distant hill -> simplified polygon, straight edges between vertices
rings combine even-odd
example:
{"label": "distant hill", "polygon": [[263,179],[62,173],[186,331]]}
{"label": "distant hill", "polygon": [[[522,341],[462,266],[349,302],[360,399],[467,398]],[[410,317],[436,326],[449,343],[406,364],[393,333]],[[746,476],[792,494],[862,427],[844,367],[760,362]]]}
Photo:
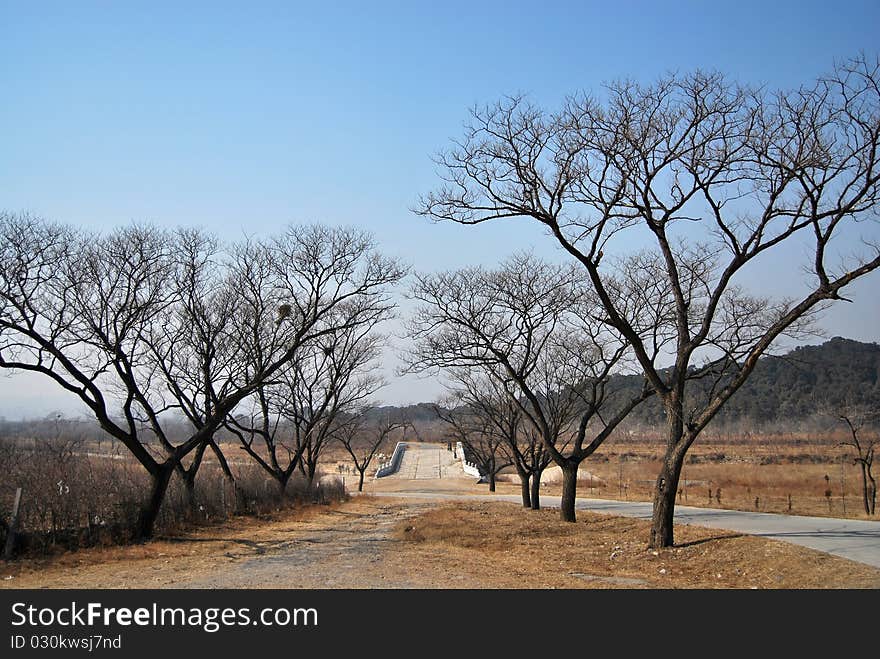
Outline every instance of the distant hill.
{"label": "distant hill", "polygon": [[[880,345],[836,337],[822,344],[799,347],[783,355],[766,356],[761,359],[750,377],[722,408],[713,423],[726,424],[748,421],[757,424],[764,424],[807,419],[816,415],[821,405],[846,400],[852,402],[880,401]],[[651,400],[636,410],[630,420],[652,425],[663,423],[663,411],[657,400]],[[698,398],[704,397],[708,384],[701,381],[689,382],[689,395]],[[637,386],[638,379],[632,379],[633,386]]]}
{"label": "distant hill", "polygon": [[[856,401],[880,400],[880,345],[836,337],[822,344],[799,347],[783,355],[763,357],[746,383],[727,403],[716,418],[715,424],[725,424],[743,421],[762,424],[808,419],[817,413],[817,404],[845,399]],[[417,423],[429,424],[438,420],[430,404],[423,403],[406,407],[382,407],[373,412],[396,419],[409,418]],[[629,420],[637,424],[658,425],[663,423],[663,410],[655,398],[638,407]],[[691,395],[698,396],[705,391],[706,383],[697,381],[689,384]],[[624,386],[640,387],[641,378],[631,376],[623,378]]]}
{"label": "distant hill", "polygon": [[427,423],[439,420],[432,403],[420,403],[406,406],[382,406],[374,408],[368,413],[368,417],[379,420],[386,420],[394,422],[400,422],[409,421],[415,423]]}

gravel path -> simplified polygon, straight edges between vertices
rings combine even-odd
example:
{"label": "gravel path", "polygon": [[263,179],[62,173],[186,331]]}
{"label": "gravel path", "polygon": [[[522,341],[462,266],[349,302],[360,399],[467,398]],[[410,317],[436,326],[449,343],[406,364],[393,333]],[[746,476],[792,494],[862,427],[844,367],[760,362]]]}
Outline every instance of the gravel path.
{"label": "gravel path", "polygon": [[321,516],[318,522],[308,521],[288,540],[268,543],[257,547],[257,556],[236,562],[234,569],[175,583],[178,588],[413,588],[421,586],[398,577],[396,573],[383,568],[384,553],[389,543],[393,542],[392,531],[398,523],[432,508],[435,504],[409,502],[403,506],[378,501],[375,506],[353,510],[344,507]]}

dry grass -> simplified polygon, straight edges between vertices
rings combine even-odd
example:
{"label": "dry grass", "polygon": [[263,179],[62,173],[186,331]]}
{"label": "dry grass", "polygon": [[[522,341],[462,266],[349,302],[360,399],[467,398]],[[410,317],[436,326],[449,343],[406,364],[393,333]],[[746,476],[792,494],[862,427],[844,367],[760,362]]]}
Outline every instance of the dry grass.
{"label": "dry grass", "polygon": [[[753,436],[745,440],[736,441],[714,438],[701,439],[690,450],[683,469],[678,502],[685,505],[802,515],[842,517],[854,519],[878,520],[865,514],[862,502],[860,470],[836,444],[836,439],[794,436],[779,437]],[[579,484],[579,496],[636,501],[652,501],[654,484],[660,465],[662,447],[659,442],[623,440],[608,442],[582,466],[603,480],[606,485],[590,490],[588,481]],[[549,485],[542,490],[548,494],[561,494],[560,486]],[[720,502],[716,496],[720,487]]]}
{"label": "dry grass", "polygon": [[410,564],[431,566],[431,570],[456,570],[467,580],[481,580],[483,587],[518,588],[880,588],[880,570],[823,553],[777,541],[690,526],[676,527],[678,547],[654,552],[646,549],[649,522],[590,513],[580,513],[578,523],[570,524],[559,521],[557,511],[524,511],[515,505],[484,503],[442,507],[401,523],[395,533],[410,545]]}

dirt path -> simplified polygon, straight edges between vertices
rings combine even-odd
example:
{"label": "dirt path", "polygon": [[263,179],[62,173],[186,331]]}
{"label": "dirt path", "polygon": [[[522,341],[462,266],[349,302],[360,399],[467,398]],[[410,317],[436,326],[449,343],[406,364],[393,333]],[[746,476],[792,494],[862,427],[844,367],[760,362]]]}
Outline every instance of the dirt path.
{"label": "dirt path", "polygon": [[174,587],[191,588],[414,588],[422,585],[401,578],[393,568],[388,568],[388,545],[394,543],[393,530],[400,522],[436,507],[432,504],[415,505],[364,500],[328,512],[303,523],[296,529],[283,530],[288,537],[268,541],[255,546],[256,556],[236,560],[234,568],[206,575],[199,575],[177,582]]}
{"label": "dirt path", "polygon": [[0,566],[0,588],[382,588],[422,587],[426,585],[400,577],[387,546],[395,543],[392,530],[402,521],[436,507],[433,502],[418,503],[362,497],[347,503],[285,513],[271,518],[235,518],[222,526],[202,528],[175,538],[161,538],[143,545],[125,547],[91,548],[46,559],[24,560]]}

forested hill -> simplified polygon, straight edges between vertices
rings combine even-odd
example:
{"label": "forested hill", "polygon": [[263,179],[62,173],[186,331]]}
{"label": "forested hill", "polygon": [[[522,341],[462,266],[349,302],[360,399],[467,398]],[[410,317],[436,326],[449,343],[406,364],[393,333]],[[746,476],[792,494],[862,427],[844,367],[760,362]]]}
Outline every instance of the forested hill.
{"label": "forested hill", "polygon": [[880,393],[880,345],[836,337],[820,345],[799,347],[782,356],[768,356],[761,359],[747,382],[728,402],[720,417],[723,421],[748,420],[767,422],[805,418],[815,414],[818,406],[843,400],[854,402],[877,401]]}
{"label": "forested hill", "polygon": [[[747,382],[729,401],[717,418],[719,423],[732,423],[743,421],[766,423],[810,418],[816,414],[818,404],[846,399],[854,401],[880,400],[880,345],[836,337],[820,345],[799,347],[784,355],[763,357]],[[408,417],[416,422],[429,423],[437,419],[430,404],[423,403],[406,407],[382,407],[375,412],[385,417],[398,418]],[[657,401],[650,401],[636,410],[632,420],[638,423],[656,424],[662,422],[662,411]],[[632,386],[639,386],[638,378],[626,378]],[[697,382],[690,385],[698,389],[704,385]]]}

